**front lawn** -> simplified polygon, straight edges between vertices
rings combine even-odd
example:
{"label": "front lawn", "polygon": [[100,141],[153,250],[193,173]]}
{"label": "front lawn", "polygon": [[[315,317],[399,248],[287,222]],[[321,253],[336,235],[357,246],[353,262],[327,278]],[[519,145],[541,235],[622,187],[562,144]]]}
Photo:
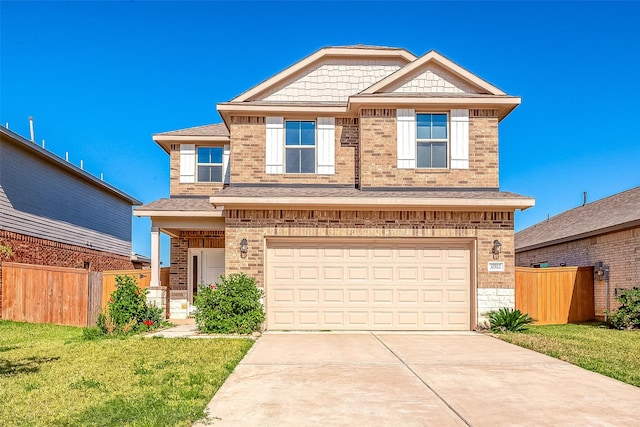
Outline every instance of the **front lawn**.
{"label": "front lawn", "polygon": [[203,417],[206,405],[254,342],[247,339],[179,339],[134,337],[88,341],[82,340],[82,328],[20,323],[0,320],[0,418],[2,426],[79,425],[142,425],[146,426],[189,425],[195,420]]}
{"label": "front lawn", "polygon": [[501,339],[565,361],[636,386],[640,387],[640,331],[626,331],[609,329],[598,324],[567,324],[560,325],[528,326],[528,330],[523,333],[507,333],[495,335]]}

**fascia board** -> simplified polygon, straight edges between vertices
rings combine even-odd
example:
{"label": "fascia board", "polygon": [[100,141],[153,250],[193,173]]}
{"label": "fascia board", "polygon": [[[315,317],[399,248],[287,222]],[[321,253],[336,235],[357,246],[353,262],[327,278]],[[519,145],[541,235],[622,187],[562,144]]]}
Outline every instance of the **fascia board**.
{"label": "fascia board", "polygon": [[468,82],[488,92],[493,95],[507,95],[503,91],[445,57],[435,51],[431,51],[420,58],[408,64],[404,67],[361,92],[361,94],[371,94],[382,91],[401,79],[422,67],[425,67],[432,62],[437,64]]}
{"label": "fascia board", "polygon": [[306,57],[277,74],[241,94],[230,101],[234,103],[239,102],[244,102],[253,99],[257,96],[291,77],[306,67],[325,57],[400,57],[404,59],[408,62],[414,61],[417,57],[404,49],[393,50],[367,49],[355,49],[335,48],[327,47],[319,50]]}
{"label": "fascia board", "polygon": [[285,208],[300,207],[325,207],[331,209],[369,210],[396,210],[400,209],[419,210],[429,209],[464,210],[475,210],[482,208],[513,210],[518,209],[523,210],[535,206],[535,198],[479,199],[447,198],[405,198],[397,197],[363,198],[337,197],[222,197],[211,196],[210,201],[215,207],[244,207],[248,208],[263,207]]}

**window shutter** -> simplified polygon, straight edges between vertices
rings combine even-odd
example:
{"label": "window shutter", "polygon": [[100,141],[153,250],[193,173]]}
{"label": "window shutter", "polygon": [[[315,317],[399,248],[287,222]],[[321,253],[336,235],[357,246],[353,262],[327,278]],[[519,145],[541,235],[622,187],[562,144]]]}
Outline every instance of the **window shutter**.
{"label": "window shutter", "polygon": [[414,169],[416,166],[416,123],[415,110],[411,109],[397,109],[397,169]]}
{"label": "window shutter", "polygon": [[266,163],[266,174],[282,174],[284,171],[283,165],[284,161],[284,119],[281,117],[266,117],[266,151],[265,155]]}
{"label": "window shutter", "polygon": [[180,183],[195,183],[196,153],[195,144],[180,144]]}
{"label": "window shutter", "polygon": [[469,169],[469,110],[463,109],[453,109],[451,112],[451,169]]}
{"label": "window shutter", "polygon": [[319,117],[317,120],[317,163],[318,167],[317,172],[318,174],[329,175],[335,174],[335,119],[332,117]]}
{"label": "window shutter", "polygon": [[229,184],[230,182],[230,170],[229,166],[230,152],[230,145],[224,145],[223,152],[223,183],[225,184]]}

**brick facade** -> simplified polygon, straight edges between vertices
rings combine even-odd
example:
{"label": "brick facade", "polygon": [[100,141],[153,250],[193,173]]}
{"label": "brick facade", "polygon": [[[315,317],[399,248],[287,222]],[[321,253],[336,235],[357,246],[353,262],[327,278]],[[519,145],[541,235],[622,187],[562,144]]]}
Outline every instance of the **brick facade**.
{"label": "brick facade", "polygon": [[[530,267],[534,263],[548,262],[550,268],[564,263],[568,266],[593,266],[595,262],[601,261],[610,268],[610,282],[609,305],[611,309],[618,307],[615,297],[615,289],[640,287],[640,226],[630,229],[608,233],[528,251],[519,251],[516,255],[516,266]],[[594,285],[596,315],[602,317],[605,306],[605,281],[595,280]]]}
{"label": "brick facade", "polygon": [[171,144],[170,157],[170,195],[173,196],[180,195],[187,196],[207,196],[213,194],[214,192],[223,188],[223,183],[200,182],[192,183],[180,183],[180,144]]}
{"label": "brick facade", "polygon": [[[11,232],[0,230],[0,243],[7,245],[12,249],[13,255],[7,261],[30,264],[74,268],[85,268],[85,263],[89,262],[89,271],[122,270],[133,269],[130,257],[110,253],[77,246],[70,245]],[[0,267],[0,314],[2,299],[2,273]]]}
{"label": "brick facade", "polygon": [[[258,286],[264,286],[265,237],[332,237],[391,238],[451,238],[477,242],[477,259],[475,264],[479,288],[514,288],[513,214],[509,212],[414,212],[396,211],[384,212],[362,211],[262,210],[227,210],[226,222],[225,260],[227,272],[244,272],[256,278]],[[505,273],[488,273],[487,262],[493,260],[490,250],[496,238],[502,243],[502,253],[499,260],[505,262]],[[247,258],[241,258],[237,249],[243,237],[248,240],[249,250]]]}
{"label": "brick facade", "polygon": [[454,188],[498,188],[498,122],[497,113],[493,110],[470,110],[469,127],[469,169],[397,169],[397,122],[395,109],[361,109],[360,124],[360,186],[365,187],[422,187],[435,188],[439,187]]}
{"label": "brick facade", "polygon": [[266,139],[266,130],[265,117],[232,117],[230,125],[231,141],[230,170],[230,183],[250,183],[307,184],[354,185],[356,178],[356,154],[357,138],[355,128],[357,121],[341,120],[336,120],[335,143],[335,175],[303,174],[267,174],[265,161]]}

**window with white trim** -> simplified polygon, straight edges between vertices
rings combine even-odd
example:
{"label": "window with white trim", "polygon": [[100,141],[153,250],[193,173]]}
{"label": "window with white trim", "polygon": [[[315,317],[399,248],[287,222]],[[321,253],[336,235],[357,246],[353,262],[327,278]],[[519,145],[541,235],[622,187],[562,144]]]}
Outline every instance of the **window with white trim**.
{"label": "window with white trim", "polygon": [[223,147],[197,147],[197,182],[223,182],[223,155],[224,151]]}
{"label": "window with white trim", "polygon": [[447,150],[449,138],[448,123],[448,115],[445,113],[420,113],[416,115],[417,134],[416,139],[417,148],[416,153],[416,166],[419,168],[447,168],[448,164],[448,154]]}
{"label": "window with white trim", "polygon": [[316,173],[316,125],[315,121],[294,121],[286,120],[285,125],[285,173]]}

